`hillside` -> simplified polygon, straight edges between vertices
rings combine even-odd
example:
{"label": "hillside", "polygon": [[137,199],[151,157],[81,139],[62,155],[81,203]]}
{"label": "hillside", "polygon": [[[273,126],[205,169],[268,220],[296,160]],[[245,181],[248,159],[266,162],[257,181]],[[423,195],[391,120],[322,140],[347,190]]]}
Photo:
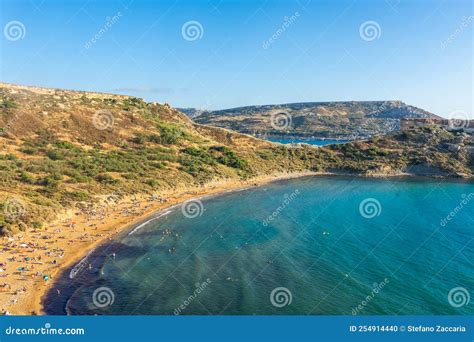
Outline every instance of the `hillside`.
{"label": "hillside", "polygon": [[[34,228],[39,229],[64,209],[75,208],[97,201],[99,197],[113,195],[118,198],[131,194],[160,194],[161,191],[186,187],[195,187],[217,181],[251,179],[256,176],[307,171],[361,174],[395,174],[404,173],[455,176],[472,176],[472,162],[465,146],[471,143],[471,137],[433,128],[360,142],[322,148],[304,146],[293,148],[271,143],[224,129],[196,124],[183,114],[166,104],[151,103],[129,96],[28,87],[0,84],[0,234],[10,234]],[[452,143],[460,148],[453,150]]]}
{"label": "hillside", "polygon": [[175,108],[179,111],[183,113],[189,117],[189,118],[193,119],[201,115],[203,113],[208,111],[204,110],[203,110],[195,108]]}
{"label": "hillside", "polygon": [[412,117],[417,118],[438,117],[433,114],[423,110],[406,104],[400,101],[356,101],[354,102],[321,102],[255,106],[244,107],[215,111],[199,112],[188,108],[183,111],[199,123],[221,127],[255,135],[279,136],[286,135],[300,137],[336,138],[350,140],[363,139],[376,135],[385,135],[400,130],[400,118]]}

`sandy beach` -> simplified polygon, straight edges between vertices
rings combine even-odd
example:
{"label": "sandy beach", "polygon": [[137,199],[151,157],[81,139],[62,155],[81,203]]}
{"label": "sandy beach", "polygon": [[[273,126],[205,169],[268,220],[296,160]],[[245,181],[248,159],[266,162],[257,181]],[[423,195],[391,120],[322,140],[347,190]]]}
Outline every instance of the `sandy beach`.
{"label": "sandy beach", "polygon": [[258,177],[243,181],[233,180],[222,180],[210,183],[200,187],[183,187],[178,189],[160,192],[153,196],[149,194],[130,196],[118,199],[113,196],[104,197],[99,204],[78,210],[69,210],[59,215],[57,219],[41,229],[28,231],[13,237],[4,237],[0,244],[0,309],[3,314],[14,315],[38,315],[43,313],[42,299],[46,292],[54,288],[55,278],[64,270],[74,265],[92,250],[113,237],[118,233],[130,228],[155,212],[194,198],[252,186],[257,186],[274,181],[313,175],[318,173],[304,172],[303,173],[277,174]]}

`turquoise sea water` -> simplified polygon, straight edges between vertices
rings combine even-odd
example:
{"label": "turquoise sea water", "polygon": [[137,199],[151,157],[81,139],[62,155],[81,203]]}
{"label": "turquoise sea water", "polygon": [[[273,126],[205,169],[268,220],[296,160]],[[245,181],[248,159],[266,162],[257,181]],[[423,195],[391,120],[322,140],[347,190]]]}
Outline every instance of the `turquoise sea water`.
{"label": "turquoise sea water", "polygon": [[[433,180],[415,180],[309,177],[281,182],[201,200],[202,205],[189,206],[185,216],[181,207],[176,207],[168,214],[126,234],[104,251],[105,260],[90,270],[83,270],[81,275],[64,283],[71,291],[65,298],[49,301],[48,313],[61,313],[65,306],[69,314],[233,314],[398,315],[462,315],[474,313],[474,304],[465,296],[473,295],[474,225],[474,184]],[[450,220],[442,220],[454,212]]]}
{"label": "turquoise sea water", "polygon": [[288,139],[274,138],[268,138],[267,140],[284,144],[295,144],[302,143],[311,145],[322,146],[333,144],[340,144],[345,143],[348,141],[346,140],[332,140],[328,139],[324,140],[318,139],[294,139],[286,138]]}

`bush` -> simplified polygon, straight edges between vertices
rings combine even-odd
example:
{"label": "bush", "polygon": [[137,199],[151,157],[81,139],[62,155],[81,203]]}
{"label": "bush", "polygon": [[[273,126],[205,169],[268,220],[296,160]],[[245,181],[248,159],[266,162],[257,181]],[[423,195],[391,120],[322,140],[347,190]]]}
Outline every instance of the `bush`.
{"label": "bush", "polygon": [[19,160],[17,159],[19,158],[14,155],[9,153],[5,155],[5,158],[8,160],[14,161]]}
{"label": "bush", "polygon": [[148,141],[158,144],[161,144],[161,137],[158,135],[154,134],[150,134],[148,137]]}
{"label": "bush", "polygon": [[11,226],[5,221],[4,216],[3,218],[0,214],[0,236],[3,236],[10,235],[12,231],[11,228]]}
{"label": "bush", "polygon": [[114,184],[118,182],[119,181],[115,179],[109,175],[105,174],[100,174],[95,177],[95,179],[96,181],[103,184]]}
{"label": "bush", "polygon": [[228,148],[224,146],[215,146],[211,148],[211,149],[215,151],[221,152],[221,156],[217,157],[218,162],[224,165],[234,168],[242,169],[242,170],[247,168],[248,167],[248,163],[244,160],[240,158],[237,154]]}
{"label": "bush", "polygon": [[20,149],[20,152],[25,153],[23,154],[33,155],[37,153],[38,151],[37,149],[30,147],[27,147]]}
{"label": "bush", "polygon": [[128,98],[124,100],[122,104],[122,108],[127,111],[130,111],[133,107],[138,108],[142,108],[146,106],[146,104],[142,99],[136,98]]}
{"label": "bush", "polygon": [[270,160],[271,159],[269,153],[266,151],[257,151],[257,155],[262,159],[266,160]]}
{"label": "bush", "polygon": [[54,177],[50,176],[42,178],[38,181],[38,185],[47,186],[45,187],[53,188],[57,188],[59,185],[59,180]]}
{"label": "bush", "polygon": [[138,176],[134,173],[126,173],[128,174],[123,174],[122,177],[129,180],[133,180],[138,179]]}
{"label": "bush", "polygon": [[154,162],[150,164],[150,166],[157,169],[161,169],[165,168],[165,165],[161,162]]}
{"label": "bush", "polygon": [[209,172],[201,162],[188,156],[184,156],[179,159],[179,161],[181,165],[179,169],[191,175],[196,177],[201,176],[203,176],[209,173]]}
{"label": "bush", "polygon": [[3,96],[1,101],[0,102],[0,108],[3,109],[12,109],[17,108],[17,106],[16,102],[12,98],[5,96]]}
{"label": "bush", "polygon": [[204,163],[210,165],[215,165],[216,163],[213,157],[209,152],[208,150],[204,149],[196,148],[192,147],[188,147],[182,150],[182,152],[190,156],[194,157]]}
{"label": "bush", "polygon": [[82,173],[75,169],[67,168],[66,170],[65,168],[64,174],[69,177],[70,177],[70,183],[84,183],[89,181],[91,179],[90,178],[82,174]]}
{"label": "bush", "polygon": [[146,184],[152,187],[155,187],[159,185],[159,182],[155,179],[147,179],[146,182]]}
{"label": "bush", "polygon": [[62,160],[64,157],[62,153],[60,151],[56,150],[48,150],[47,152],[46,150],[46,155],[52,160]]}
{"label": "bush", "polygon": [[85,201],[89,200],[90,196],[86,192],[82,191],[74,191],[70,192],[66,192],[65,194],[63,194],[64,197],[70,199],[74,201]]}
{"label": "bush", "polygon": [[136,143],[137,144],[144,144],[147,140],[146,136],[142,133],[137,133],[133,139],[132,138],[132,142]]}
{"label": "bush", "polygon": [[77,149],[77,147],[71,143],[66,141],[58,141],[54,143],[58,148],[65,149]]}
{"label": "bush", "polygon": [[172,125],[159,124],[158,129],[160,133],[160,138],[159,140],[161,144],[166,145],[170,145],[177,144],[180,139],[183,135],[183,131],[179,128]]}
{"label": "bush", "polygon": [[34,184],[35,180],[34,179],[30,174],[25,171],[21,171],[20,177],[20,181],[24,183],[30,184]]}
{"label": "bush", "polygon": [[43,223],[39,221],[33,221],[32,223],[32,227],[35,229],[39,229],[43,228]]}

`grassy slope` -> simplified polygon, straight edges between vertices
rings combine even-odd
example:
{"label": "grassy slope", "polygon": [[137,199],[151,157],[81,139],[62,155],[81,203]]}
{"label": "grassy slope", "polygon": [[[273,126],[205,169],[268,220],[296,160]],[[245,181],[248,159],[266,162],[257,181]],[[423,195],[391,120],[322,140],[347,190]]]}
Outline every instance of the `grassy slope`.
{"label": "grassy slope", "polygon": [[[420,132],[411,136],[401,135],[325,148],[304,147],[295,149],[270,143],[227,130],[192,123],[186,116],[166,105],[145,102],[137,98],[115,95],[22,87],[0,84],[0,181],[0,233],[7,234],[31,227],[39,227],[61,209],[69,208],[84,202],[94,201],[98,195],[114,194],[118,196],[135,193],[155,193],[182,185],[198,185],[220,179],[246,179],[259,175],[283,172],[314,171],[336,171],[368,174],[381,172],[390,173],[412,170],[416,173],[426,173],[427,168],[445,175],[472,174],[472,166],[465,152],[449,152],[445,143],[459,141],[460,137],[441,130]],[[28,209],[18,215],[15,202]],[[94,124],[96,117],[105,119]]]}

